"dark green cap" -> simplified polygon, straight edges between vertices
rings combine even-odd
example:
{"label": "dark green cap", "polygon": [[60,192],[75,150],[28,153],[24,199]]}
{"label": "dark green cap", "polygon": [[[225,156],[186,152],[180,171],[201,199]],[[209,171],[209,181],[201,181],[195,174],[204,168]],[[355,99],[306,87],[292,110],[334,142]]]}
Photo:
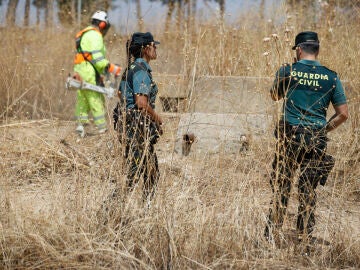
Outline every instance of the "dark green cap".
{"label": "dark green cap", "polygon": [[299,44],[304,44],[302,43],[311,44],[319,44],[320,42],[318,38],[318,34],[315,32],[310,31],[306,31],[298,34],[295,39],[295,44],[292,48],[294,51]]}

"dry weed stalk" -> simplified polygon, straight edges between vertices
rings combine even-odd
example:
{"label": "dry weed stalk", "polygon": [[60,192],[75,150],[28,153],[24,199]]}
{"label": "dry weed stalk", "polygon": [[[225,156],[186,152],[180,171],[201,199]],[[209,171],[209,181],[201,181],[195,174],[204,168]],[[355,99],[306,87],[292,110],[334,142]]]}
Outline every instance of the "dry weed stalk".
{"label": "dry weed stalk", "polygon": [[[1,133],[0,154],[0,268],[7,269],[33,268],[38,269],[195,269],[254,268],[258,269],[281,268],[360,268],[359,218],[358,207],[360,200],[359,171],[359,84],[357,77],[360,71],[355,59],[359,58],[359,32],[357,23],[339,15],[331,21],[331,32],[328,24],[319,24],[316,29],[322,41],[322,63],[339,71],[342,79],[346,81],[352,117],[349,124],[332,135],[330,145],[337,162],[327,185],[320,191],[319,206],[317,212],[320,221],[316,228],[319,237],[330,243],[317,245],[314,254],[308,257],[300,256],[292,239],[294,219],[294,207],[291,201],[282,237],[286,245],[281,250],[263,240],[262,234],[270,195],[268,178],[273,142],[270,134],[268,139],[257,143],[248,154],[231,156],[221,154],[180,158],[170,152],[171,147],[161,152],[161,178],[155,198],[150,209],[144,208],[138,187],[132,194],[126,192],[121,149],[113,132],[100,137],[89,137],[79,142],[72,133],[73,123],[64,121],[72,119],[74,95],[63,90],[65,78],[71,69],[74,29],[46,30],[0,29],[2,53],[0,57],[1,72],[0,89],[3,98],[0,102]],[[229,26],[216,22],[205,23],[184,33],[168,32],[159,37],[161,41],[160,57],[154,69],[160,73],[180,73],[192,85],[197,76],[208,75],[272,76],[279,64],[291,61],[290,46],[296,31],[310,27],[300,14],[290,13],[283,9],[278,12],[287,22],[268,21],[251,14],[239,20],[239,25]],[[110,58],[117,58],[119,63],[125,63],[124,38],[110,34],[112,42],[108,46]],[[170,127],[158,147],[164,142],[173,143],[178,119],[169,117]],[[51,121],[13,127],[12,120],[51,118]],[[115,198],[111,195],[116,189],[120,190]]]}

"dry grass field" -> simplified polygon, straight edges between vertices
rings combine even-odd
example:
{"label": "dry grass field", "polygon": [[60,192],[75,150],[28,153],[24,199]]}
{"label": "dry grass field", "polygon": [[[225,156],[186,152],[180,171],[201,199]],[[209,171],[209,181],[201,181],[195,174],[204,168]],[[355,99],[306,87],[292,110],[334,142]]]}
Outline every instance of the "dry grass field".
{"label": "dry grass field", "polygon": [[[318,187],[317,222],[314,234],[317,240],[312,253],[304,255],[302,246],[295,242],[295,231],[297,204],[297,190],[294,186],[287,216],[281,236],[282,244],[279,248],[262,237],[271,195],[269,176],[274,144],[270,129],[261,142],[251,143],[249,151],[236,154],[196,155],[182,156],[173,152],[176,133],[180,114],[164,113],[165,133],[157,145],[161,177],[156,194],[150,208],[144,207],[139,186],[131,193],[125,192],[125,177],[121,147],[113,130],[101,135],[90,134],[81,140],[74,132],[75,124],[73,117],[75,93],[64,90],[64,82],[72,68],[73,38],[78,28],[57,28],[47,29],[6,27],[0,28],[0,72],[0,229],[0,269],[360,269],[360,121],[359,46],[360,40],[359,11],[355,5],[352,15],[345,16],[338,10],[324,10],[314,23],[306,10],[289,11],[285,5],[277,10],[273,17],[283,19],[279,21],[264,20],[256,14],[248,14],[235,26],[224,25],[216,20],[197,24],[193,27],[184,26],[181,32],[161,33],[160,28],[151,30],[161,42],[158,59],[152,65],[156,74],[181,74],[190,82],[194,77],[203,75],[272,76],[281,63],[292,61],[291,45],[297,32],[312,29],[319,33],[321,44],[320,61],[338,72],[342,80],[346,82],[351,117],[346,124],[330,134],[329,151],[336,159],[336,165],[324,187]],[[110,59],[124,66],[126,62],[124,49],[126,37],[110,31],[106,39]],[[107,102],[110,123],[115,99]],[[121,189],[117,197],[110,196],[115,189]]]}

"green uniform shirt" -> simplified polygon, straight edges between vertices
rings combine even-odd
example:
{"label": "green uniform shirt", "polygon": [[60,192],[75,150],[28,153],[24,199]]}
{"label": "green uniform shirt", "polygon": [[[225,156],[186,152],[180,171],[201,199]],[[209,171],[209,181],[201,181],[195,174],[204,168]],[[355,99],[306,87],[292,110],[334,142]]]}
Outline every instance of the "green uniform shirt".
{"label": "green uniform shirt", "polygon": [[291,125],[298,126],[304,126],[316,129],[324,127],[327,122],[326,117],[326,113],[330,103],[336,106],[341,105],[346,103],[346,98],[343,87],[336,73],[333,71],[321,65],[318,61],[306,60],[301,60],[291,65],[284,65],[277,71],[272,90],[273,91],[284,97],[283,112],[283,119]]}

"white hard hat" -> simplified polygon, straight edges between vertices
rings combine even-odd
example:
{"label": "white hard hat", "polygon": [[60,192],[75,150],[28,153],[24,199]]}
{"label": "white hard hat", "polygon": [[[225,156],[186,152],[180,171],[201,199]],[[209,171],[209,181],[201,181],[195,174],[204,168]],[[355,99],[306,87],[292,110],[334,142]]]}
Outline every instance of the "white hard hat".
{"label": "white hard hat", "polygon": [[105,22],[105,23],[109,25],[109,22],[108,17],[106,12],[102,11],[98,10],[100,11],[97,11],[93,14],[91,18],[92,20],[94,19]]}

